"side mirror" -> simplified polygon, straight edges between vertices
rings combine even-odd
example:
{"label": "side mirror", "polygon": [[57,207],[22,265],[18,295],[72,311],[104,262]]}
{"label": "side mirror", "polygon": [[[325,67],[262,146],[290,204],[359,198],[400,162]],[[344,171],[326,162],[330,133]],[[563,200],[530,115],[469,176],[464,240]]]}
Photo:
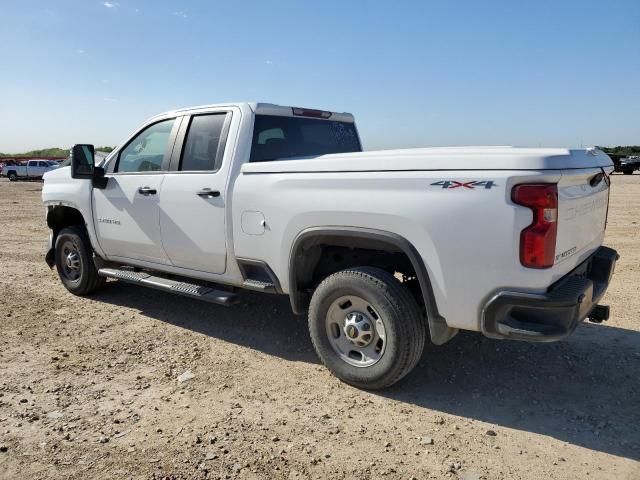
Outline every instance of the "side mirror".
{"label": "side mirror", "polygon": [[71,151],[71,174],[72,178],[85,179],[93,179],[95,162],[94,149],[94,145],[82,144],[75,144]]}

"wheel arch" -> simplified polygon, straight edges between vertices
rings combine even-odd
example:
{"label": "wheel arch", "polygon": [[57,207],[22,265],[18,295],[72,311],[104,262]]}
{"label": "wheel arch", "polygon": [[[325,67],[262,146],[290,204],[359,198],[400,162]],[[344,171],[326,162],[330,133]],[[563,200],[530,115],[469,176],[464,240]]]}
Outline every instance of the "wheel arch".
{"label": "wheel arch", "polygon": [[65,205],[49,205],[47,208],[47,214],[46,219],[48,227],[52,230],[57,233],[63,228],[74,225],[81,225],[86,227],[86,222],[82,213],[80,210],[74,207]]}
{"label": "wheel arch", "polygon": [[85,229],[93,248],[95,248],[90,229],[84,216],[80,209],[73,205],[69,204],[47,204],[46,220],[47,224],[51,231],[48,250],[45,256],[46,263],[52,268],[55,263],[55,245],[56,239],[60,231],[67,227],[77,225]]}
{"label": "wheel arch", "polygon": [[288,269],[290,302],[294,313],[301,314],[305,312],[308,305],[308,296],[299,289],[300,272],[307,272],[318,258],[313,259],[314,253],[308,254],[313,246],[330,245],[345,245],[356,248],[371,249],[402,253],[407,257],[416,275],[427,315],[431,339],[434,344],[442,344],[454,337],[458,330],[448,326],[444,317],[439,314],[431,281],[425,263],[417,250],[409,240],[395,233],[382,230],[359,227],[311,227],[300,232],[295,239],[290,252]]}

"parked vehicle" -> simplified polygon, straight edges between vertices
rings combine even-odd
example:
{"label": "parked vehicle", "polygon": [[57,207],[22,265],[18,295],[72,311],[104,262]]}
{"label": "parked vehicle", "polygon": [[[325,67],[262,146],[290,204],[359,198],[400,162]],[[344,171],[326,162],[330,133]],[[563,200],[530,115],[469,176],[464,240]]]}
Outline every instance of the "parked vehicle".
{"label": "parked vehicle", "polygon": [[0,162],[0,177],[3,176],[2,173],[6,168],[17,164],[16,163],[14,160],[10,159],[6,160],[2,160],[4,161]]}
{"label": "parked vehicle", "polygon": [[633,172],[640,169],[640,157],[636,156],[630,156],[621,160],[620,164],[621,162],[620,168],[623,173],[627,175],[633,174]]}
{"label": "parked vehicle", "polygon": [[58,162],[46,160],[29,160],[23,165],[17,165],[5,166],[2,170],[1,175],[6,177],[11,181],[15,181],[19,179],[41,179],[45,173],[58,168],[59,167]]}
{"label": "parked vehicle", "polygon": [[444,344],[460,330],[478,331],[491,338],[549,342],[566,337],[587,317],[596,322],[608,319],[609,307],[598,304],[608,286],[618,254],[602,245],[607,217],[611,159],[598,149],[483,147],[427,148],[364,152],[351,114],[241,102],[169,111],[147,121],[97,166],[91,145],[75,145],[70,166],[46,174],[42,196],[51,233],[46,263],[56,267],[62,283],[74,295],[89,295],[110,278],[224,305],[235,303],[238,288],[289,295],[294,313],[308,313],[310,335],[319,358],[338,377],[351,384],[370,389],[387,387],[405,376],[418,362],[428,335],[434,344]]}
{"label": "parked vehicle", "polygon": [[609,154],[610,157],[614,165],[614,171],[620,173],[627,175],[631,175],[636,170],[640,170],[640,157],[636,156],[628,156],[617,154]]}

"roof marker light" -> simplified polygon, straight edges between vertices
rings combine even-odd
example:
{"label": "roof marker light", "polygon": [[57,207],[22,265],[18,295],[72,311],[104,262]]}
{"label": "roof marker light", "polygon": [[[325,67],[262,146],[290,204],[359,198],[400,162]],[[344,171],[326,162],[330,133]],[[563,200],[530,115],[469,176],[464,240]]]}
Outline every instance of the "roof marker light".
{"label": "roof marker light", "polygon": [[292,107],[292,111],[293,115],[297,116],[301,116],[319,118],[327,119],[331,117],[332,113],[331,112],[312,109],[300,108],[296,107]]}

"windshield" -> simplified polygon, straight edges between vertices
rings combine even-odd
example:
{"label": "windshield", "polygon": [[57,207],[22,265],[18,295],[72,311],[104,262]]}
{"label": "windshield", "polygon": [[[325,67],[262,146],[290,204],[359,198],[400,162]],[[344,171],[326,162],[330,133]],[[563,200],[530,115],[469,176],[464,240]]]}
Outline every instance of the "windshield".
{"label": "windshield", "polygon": [[255,162],[296,157],[315,156],[333,153],[360,152],[362,149],[353,123],[319,119],[265,115],[256,115],[250,161]]}

